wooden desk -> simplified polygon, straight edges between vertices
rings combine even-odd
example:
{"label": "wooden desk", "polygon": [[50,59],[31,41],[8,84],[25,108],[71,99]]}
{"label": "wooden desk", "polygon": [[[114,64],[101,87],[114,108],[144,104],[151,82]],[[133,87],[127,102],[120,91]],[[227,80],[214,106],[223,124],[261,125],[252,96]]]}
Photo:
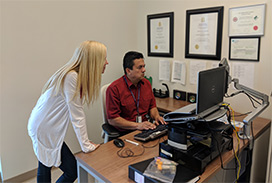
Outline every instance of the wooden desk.
{"label": "wooden desk", "polygon": [[[76,157],[78,164],[78,182],[87,182],[88,178],[88,173],[94,177],[100,182],[124,183],[131,182],[135,182],[128,178],[128,165],[136,163],[159,155],[159,145],[152,148],[145,148],[145,152],[142,156],[125,158],[120,158],[117,154],[118,149],[111,141],[107,143],[102,145],[98,149],[91,153],[80,153],[76,155]],[[203,173],[200,177],[200,180],[197,182],[204,182],[210,179],[214,175],[221,169],[221,163],[219,157],[218,157],[208,165]],[[262,118],[256,118],[253,123],[253,127],[254,137],[257,138],[266,130],[270,127],[270,120]],[[234,157],[233,151],[227,151],[222,154],[223,161],[224,165],[231,161]],[[143,150],[141,146],[136,146],[132,144],[125,142],[125,147],[129,148],[136,154],[140,154]],[[169,101],[169,104],[166,104],[166,106],[171,106],[171,102],[176,105],[177,104],[179,109],[180,107],[176,102],[171,99],[161,99],[157,100],[156,98],[158,106],[162,103]],[[133,139],[133,136],[140,131],[136,131],[120,138],[127,139],[137,141]],[[240,151],[245,148],[248,144],[248,140],[240,140]],[[144,144],[146,146],[152,146],[159,142],[156,140]],[[234,134],[234,147],[236,150],[237,144],[237,140]],[[165,137],[160,138],[160,142],[167,139],[166,135]],[[242,118],[236,117],[236,120],[241,120]],[[167,111],[169,109],[165,108],[163,110]],[[164,106],[160,106],[162,108]],[[144,143],[138,142],[142,144]]]}
{"label": "wooden desk", "polygon": [[174,99],[169,97],[170,98],[157,98],[156,96],[156,103],[158,110],[166,113],[171,112],[175,110],[185,106],[189,104],[191,103],[185,101],[179,100]]}
{"label": "wooden desk", "polygon": [[[158,139],[144,144],[146,146],[153,146],[158,143],[158,145],[153,148],[145,148],[145,151],[143,155],[136,157],[122,158],[117,155],[118,148],[114,145],[112,141],[102,145],[98,149],[93,152],[87,154],[83,153],[80,153],[76,155],[78,166],[78,182],[87,182],[87,173],[91,174],[96,179],[100,182],[125,183],[130,182],[135,182],[130,180],[128,176],[128,165],[136,163],[150,158],[158,155],[159,150],[159,146]],[[125,148],[130,148],[135,154],[139,154],[143,151],[143,147],[141,145],[137,146],[127,142],[125,142]],[[121,139],[126,139],[134,141],[134,135],[140,131],[135,131],[127,135],[121,137]],[[164,139],[168,139],[165,136]],[[160,140],[161,143],[164,140]],[[138,143],[142,144],[141,142]]]}
{"label": "wooden desk", "polygon": [[[204,182],[208,180],[214,175],[221,169],[221,162],[219,157],[216,158],[216,159],[211,162],[206,166],[205,170],[201,176],[200,175],[200,180],[197,182],[199,183]],[[254,139],[256,139],[270,127],[271,121],[271,120],[263,118],[257,117],[253,122],[253,133]],[[222,157],[224,168],[233,158],[234,160],[234,155],[233,151],[224,151],[226,152],[222,153]],[[240,139],[240,145],[239,152],[242,152],[243,149],[248,146],[248,140],[244,140]],[[233,147],[235,151],[237,148],[238,141],[236,136],[234,132],[233,137],[233,141],[234,145]],[[243,121],[241,120],[245,117],[236,117],[235,119],[238,121]]]}

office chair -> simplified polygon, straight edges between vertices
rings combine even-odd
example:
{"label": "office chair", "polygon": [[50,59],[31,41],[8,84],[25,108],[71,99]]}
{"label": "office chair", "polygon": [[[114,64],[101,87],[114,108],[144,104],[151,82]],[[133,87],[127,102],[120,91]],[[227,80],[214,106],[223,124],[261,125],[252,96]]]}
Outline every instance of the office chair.
{"label": "office chair", "polygon": [[119,131],[116,129],[111,125],[108,122],[106,108],[106,91],[108,87],[111,84],[107,84],[103,86],[102,86],[100,91],[101,97],[102,115],[103,119],[102,132],[102,138],[104,138],[104,143],[107,143],[109,140],[109,138],[116,138],[120,136]]}

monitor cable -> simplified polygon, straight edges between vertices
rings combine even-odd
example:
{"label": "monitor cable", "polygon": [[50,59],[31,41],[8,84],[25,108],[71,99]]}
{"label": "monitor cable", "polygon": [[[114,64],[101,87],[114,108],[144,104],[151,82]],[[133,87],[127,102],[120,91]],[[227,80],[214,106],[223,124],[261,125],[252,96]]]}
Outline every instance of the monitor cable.
{"label": "monitor cable", "polygon": [[[236,183],[238,179],[239,181],[239,177],[241,169],[241,164],[238,156],[240,147],[240,138],[239,138],[237,129],[235,128],[234,132],[236,136],[237,142],[238,143],[237,146],[236,150],[234,152],[235,157],[238,164],[239,169],[238,167],[238,169],[236,181]],[[235,120],[234,111],[230,105],[228,104],[221,104],[227,106],[229,108],[230,108],[232,116],[233,125],[236,126],[235,124]],[[231,121],[228,122],[231,124]]]}
{"label": "monitor cable", "polygon": [[241,93],[245,94],[250,100],[252,104],[253,107],[256,108],[257,108],[254,103],[255,102],[260,105],[262,104],[253,97],[255,96],[252,96],[246,92],[241,90],[239,91],[238,91],[234,93],[230,94],[232,95],[225,94],[225,97],[228,98],[232,97]]}
{"label": "monitor cable", "polygon": [[[217,147],[217,151],[218,151],[221,164],[221,168],[224,170],[235,170],[236,172],[237,168],[238,167],[232,168],[225,168],[223,164],[222,156],[222,152],[224,148],[223,146],[221,151],[219,147],[219,143],[218,140],[217,140],[212,132],[213,131],[210,127],[208,122],[207,125],[210,131],[212,136],[215,141],[217,146],[215,147]],[[232,148],[233,152],[234,153],[235,153],[234,148]],[[224,136],[228,138],[231,138],[226,135]],[[224,135],[223,133],[222,135]]]}
{"label": "monitor cable", "polygon": [[164,141],[167,140],[164,137],[160,138],[159,137],[156,143],[154,145],[150,146],[145,146],[144,144],[138,145],[142,147],[142,152],[138,154],[136,154],[129,148],[122,147],[122,148],[117,151],[117,155],[122,158],[136,157],[141,156],[144,154],[145,150],[145,148],[153,148],[155,147],[160,143],[161,139]]}

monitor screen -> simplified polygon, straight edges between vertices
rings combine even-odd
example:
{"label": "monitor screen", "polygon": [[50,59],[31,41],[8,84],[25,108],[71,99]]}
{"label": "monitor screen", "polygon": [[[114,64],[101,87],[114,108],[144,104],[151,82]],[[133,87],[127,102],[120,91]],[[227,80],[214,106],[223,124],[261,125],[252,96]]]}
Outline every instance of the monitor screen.
{"label": "monitor screen", "polygon": [[198,82],[197,95],[197,99],[196,114],[198,114],[202,113],[206,111],[206,112],[210,113],[220,108],[218,104],[222,103],[224,98],[226,83],[225,85],[226,79],[226,73],[225,68],[226,67],[222,66],[220,67],[214,68],[198,72]]}

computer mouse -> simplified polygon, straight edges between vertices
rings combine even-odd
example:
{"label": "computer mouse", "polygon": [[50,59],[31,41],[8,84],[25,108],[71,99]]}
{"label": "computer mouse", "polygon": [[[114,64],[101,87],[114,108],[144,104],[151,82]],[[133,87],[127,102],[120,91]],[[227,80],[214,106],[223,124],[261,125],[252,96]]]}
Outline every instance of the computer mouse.
{"label": "computer mouse", "polygon": [[124,147],[124,145],[125,145],[123,140],[119,138],[115,139],[114,138],[113,142],[115,146],[119,148]]}

